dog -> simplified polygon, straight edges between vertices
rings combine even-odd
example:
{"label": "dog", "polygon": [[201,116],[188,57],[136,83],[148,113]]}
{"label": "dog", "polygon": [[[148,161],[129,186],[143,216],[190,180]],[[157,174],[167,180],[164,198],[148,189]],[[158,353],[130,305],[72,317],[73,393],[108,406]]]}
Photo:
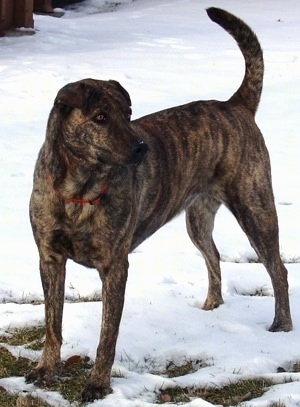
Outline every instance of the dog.
{"label": "dog", "polygon": [[262,135],[254,119],[261,95],[264,69],[262,50],[255,34],[242,20],[221,9],[211,8],[206,10],[210,19],[225,29],[237,42],[245,60],[245,74],[241,86],[228,101],[198,101],[171,108],[131,121],[131,102],[129,94],[118,82],[87,79],[67,84],[58,93],[48,119],[45,141],[40,151],[34,173],[33,189],[30,201],[30,218],[34,236],[40,254],[40,270],[45,299],[46,338],[43,353],[36,367],[27,374],[26,381],[38,384],[51,381],[59,363],[62,340],[62,318],[64,299],[65,267],[68,258],[87,267],[96,268],[102,281],[102,316],[101,335],[94,364],[82,396],[84,401],[102,398],[111,392],[110,377],[123,307],[128,268],[128,254],[181,211],[185,209],[188,234],[205,259],[209,279],[208,293],[202,309],[211,310],[223,303],[221,287],[220,257],[212,237],[215,215],[221,204],[226,205],[236,218],[268,272],[274,289],[275,317],[269,331],[290,331],[292,327],[289,303],[287,273],[279,255],[278,223],[272,189],[269,155]]}

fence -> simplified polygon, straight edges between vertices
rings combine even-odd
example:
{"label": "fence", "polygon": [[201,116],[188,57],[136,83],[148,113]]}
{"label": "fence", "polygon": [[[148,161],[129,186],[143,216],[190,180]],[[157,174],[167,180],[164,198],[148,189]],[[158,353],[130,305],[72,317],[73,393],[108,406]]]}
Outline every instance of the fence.
{"label": "fence", "polygon": [[48,13],[53,11],[52,6],[52,0],[0,0],[0,32],[4,32],[6,30],[15,28],[19,27],[32,28],[34,27],[33,15],[33,11],[45,12]]}

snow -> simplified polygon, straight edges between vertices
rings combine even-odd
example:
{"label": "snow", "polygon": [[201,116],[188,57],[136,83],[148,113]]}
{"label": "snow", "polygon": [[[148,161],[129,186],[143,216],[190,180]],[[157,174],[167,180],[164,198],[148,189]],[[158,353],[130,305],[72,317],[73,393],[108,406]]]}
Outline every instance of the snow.
{"label": "snow", "polygon": [[[96,406],[143,407],[156,405],[155,392],[168,386],[217,386],[253,376],[271,378],[278,383],[261,397],[243,405],[262,407],[280,401],[289,407],[300,404],[300,373],[276,373],[279,366],[288,371],[299,358],[300,328],[300,249],[299,136],[298,132],[300,95],[300,7],[295,0],[262,1],[216,0],[146,0],[126,1],[114,11],[106,12],[109,2],[90,0],[76,10],[69,10],[61,19],[45,16],[35,16],[36,35],[30,36],[0,38],[0,99],[1,113],[0,136],[1,194],[0,334],[16,327],[30,326],[43,323],[43,304],[36,305],[43,297],[38,268],[38,256],[28,219],[28,202],[31,191],[33,167],[44,137],[46,121],[57,91],[66,83],[87,77],[118,80],[131,94],[134,118],[161,109],[199,99],[226,99],[237,89],[243,76],[243,59],[233,39],[206,17],[205,8],[212,5],[225,8],[244,19],[256,32],[264,49],[266,69],[263,96],[257,116],[257,121],[264,135],[271,156],[274,190],[280,228],[281,253],[289,272],[290,297],[294,328],[291,333],[270,333],[267,329],[273,320],[274,300],[269,277],[233,217],[225,208],[221,208],[217,216],[214,236],[222,258],[223,293],[225,304],[213,311],[201,311],[207,288],[207,274],[204,261],[187,237],[183,214],[172,221],[139,247],[129,258],[130,266],[125,305],[117,348],[114,369],[123,372],[124,378],[112,378],[113,394],[90,405]],[[102,294],[98,273],[69,262],[67,272],[62,355],[64,359],[76,353],[94,358],[100,331],[101,302],[73,302],[83,297],[94,298]],[[0,379],[0,385],[12,391],[34,391],[56,406],[69,405],[56,393],[46,392],[25,383],[23,378]],[[162,372],[169,361],[183,362],[191,359],[205,362],[205,366],[185,376],[169,379],[150,372]],[[212,405],[200,399],[196,399],[184,406],[199,407]],[[16,355],[27,353],[23,348],[14,348]],[[31,351],[29,356],[36,360],[40,353]]]}

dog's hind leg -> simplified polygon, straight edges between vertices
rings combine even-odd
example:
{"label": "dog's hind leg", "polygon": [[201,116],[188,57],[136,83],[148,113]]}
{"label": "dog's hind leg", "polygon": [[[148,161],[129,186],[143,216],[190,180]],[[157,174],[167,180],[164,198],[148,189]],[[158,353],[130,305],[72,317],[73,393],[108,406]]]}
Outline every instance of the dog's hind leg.
{"label": "dog's hind leg", "polygon": [[186,221],[188,234],[195,245],[201,252],[205,260],[208,272],[208,279],[209,281],[207,297],[202,308],[205,310],[211,310],[219,306],[223,301],[221,290],[220,255],[214,243],[212,235],[214,224],[215,215],[221,203],[208,195],[199,195],[193,199],[186,209]]}
{"label": "dog's hind leg", "polygon": [[234,195],[227,204],[229,208],[235,216],[257,254],[260,260],[266,268],[270,276],[273,288],[275,300],[275,317],[269,331],[290,331],[292,328],[292,322],[290,312],[288,290],[287,271],[281,260],[279,250],[279,239],[278,222],[271,185],[271,181],[267,179],[267,174],[265,171],[264,178],[264,182],[259,183],[252,180],[254,185],[250,185],[248,173],[247,189],[241,181],[232,189]]}

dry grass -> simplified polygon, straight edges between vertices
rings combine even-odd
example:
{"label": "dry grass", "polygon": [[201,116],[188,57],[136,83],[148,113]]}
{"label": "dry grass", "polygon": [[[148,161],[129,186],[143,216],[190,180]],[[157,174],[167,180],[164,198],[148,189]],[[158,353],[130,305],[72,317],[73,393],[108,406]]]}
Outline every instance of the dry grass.
{"label": "dry grass", "polygon": [[185,388],[177,387],[165,389],[158,394],[158,401],[161,403],[168,403],[166,402],[179,403],[188,402],[195,398],[201,398],[213,404],[220,405],[227,407],[237,405],[244,401],[247,401],[257,397],[261,396],[272,383],[263,379],[242,380],[222,387],[206,388]]}
{"label": "dry grass", "polygon": [[[161,390],[157,392],[157,402],[162,404],[167,403],[186,403],[195,398],[201,398],[212,404],[217,404],[225,407],[234,406],[261,396],[273,383],[260,378],[248,380],[241,380],[221,387],[191,388],[174,387]],[[36,364],[23,357],[14,357],[5,346],[9,345],[17,347],[21,346],[29,349],[38,350],[42,349],[44,343],[45,327],[38,326],[7,332],[0,337],[0,378],[15,376],[23,376]],[[75,406],[82,406],[81,399],[81,393],[87,381],[92,364],[90,358],[75,355],[62,362],[57,375],[58,379],[46,386],[44,390],[57,391],[66,399]],[[14,395],[7,392],[4,388],[0,387],[0,407],[50,407],[42,400],[29,394]],[[178,364],[170,360],[163,371],[150,373],[169,377],[177,377],[192,373],[208,366],[205,361],[188,359],[182,363]],[[300,361],[292,362],[290,372],[300,372]],[[268,407],[285,407],[279,400]],[[119,377],[125,377],[116,371],[112,376]],[[280,373],[282,368],[277,368]]]}

